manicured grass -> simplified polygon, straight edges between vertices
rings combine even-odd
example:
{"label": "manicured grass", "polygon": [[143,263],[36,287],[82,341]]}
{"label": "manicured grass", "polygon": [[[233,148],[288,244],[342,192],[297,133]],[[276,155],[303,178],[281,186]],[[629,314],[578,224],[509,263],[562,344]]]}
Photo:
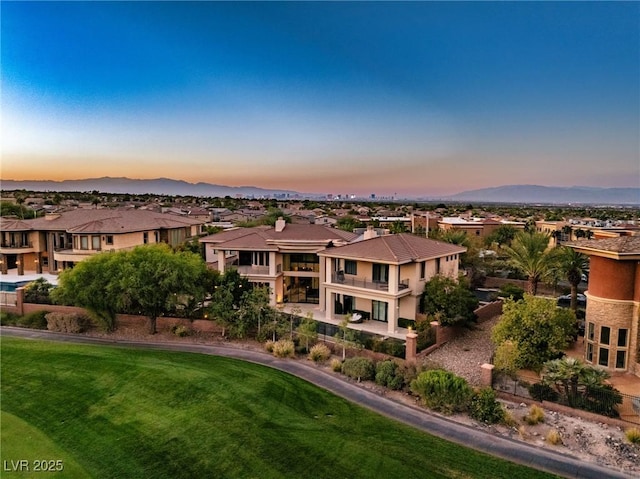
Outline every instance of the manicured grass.
{"label": "manicured grass", "polygon": [[[0,460],[37,457],[9,457],[8,453],[28,455],[28,451],[5,450],[5,442],[20,441],[16,431],[34,429],[44,436],[35,451],[69,461],[70,468],[61,475],[51,474],[47,477],[120,477],[187,478],[204,477],[229,478],[252,477],[258,478],[303,477],[385,478],[438,477],[534,478],[551,476],[454,445],[372,413],[289,375],[260,366],[235,360],[202,355],[32,341],[5,337],[2,341],[2,410],[24,420],[17,427],[14,420],[2,424],[3,447]],[[70,470],[73,460],[79,469]]]}

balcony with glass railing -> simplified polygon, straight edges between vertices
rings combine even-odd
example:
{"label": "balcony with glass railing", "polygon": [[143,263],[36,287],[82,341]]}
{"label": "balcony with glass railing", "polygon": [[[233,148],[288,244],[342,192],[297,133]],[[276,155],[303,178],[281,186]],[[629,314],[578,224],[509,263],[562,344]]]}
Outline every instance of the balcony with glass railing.
{"label": "balcony with glass railing", "polygon": [[[370,278],[347,275],[340,273],[333,273],[331,280],[332,284],[336,284],[372,290],[389,292],[389,283],[387,282],[374,280]],[[399,281],[398,286],[398,292],[409,289],[409,279],[404,279]]]}

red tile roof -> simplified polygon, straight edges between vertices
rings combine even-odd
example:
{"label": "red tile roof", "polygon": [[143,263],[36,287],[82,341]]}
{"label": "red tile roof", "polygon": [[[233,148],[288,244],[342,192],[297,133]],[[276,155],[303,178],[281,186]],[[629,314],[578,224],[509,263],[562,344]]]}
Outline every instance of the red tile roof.
{"label": "red tile roof", "polygon": [[464,253],[467,248],[451,244],[428,239],[410,234],[397,234],[381,236],[339,247],[333,248],[323,251],[318,255],[354,259],[367,259],[377,261],[400,264],[415,261],[419,261],[451,255]]}

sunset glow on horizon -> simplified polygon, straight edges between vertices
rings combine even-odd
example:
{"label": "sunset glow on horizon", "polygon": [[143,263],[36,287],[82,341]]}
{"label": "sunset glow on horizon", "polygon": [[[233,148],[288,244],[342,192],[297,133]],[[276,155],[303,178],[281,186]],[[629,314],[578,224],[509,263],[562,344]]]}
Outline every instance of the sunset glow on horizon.
{"label": "sunset glow on horizon", "polygon": [[60,180],[109,176],[148,179],[163,177],[186,181],[324,193],[430,196],[509,184],[535,184],[553,186],[640,187],[640,91],[639,2],[33,2],[1,2],[2,65],[2,180]]}

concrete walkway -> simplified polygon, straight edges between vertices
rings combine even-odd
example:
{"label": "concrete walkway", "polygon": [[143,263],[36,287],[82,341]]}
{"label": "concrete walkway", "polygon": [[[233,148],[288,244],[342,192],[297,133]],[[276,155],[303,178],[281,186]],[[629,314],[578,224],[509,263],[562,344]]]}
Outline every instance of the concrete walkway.
{"label": "concrete walkway", "polygon": [[122,347],[198,353],[234,358],[260,364],[292,374],[326,390],[378,413],[406,424],[443,439],[514,462],[564,477],[597,479],[610,478],[632,478],[633,476],[594,464],[581,461],[572,457],[506,438],[493,435],[430,413],[423,409],[406,405],[377,395],[337,376],[332,375],[306,362],[278,359],[266,353],[232,346],[219,346],[170,342],[112,340],[44,331],[9,327],[0,327],[0,336],[9,336],[86,344],[102,344]]}

